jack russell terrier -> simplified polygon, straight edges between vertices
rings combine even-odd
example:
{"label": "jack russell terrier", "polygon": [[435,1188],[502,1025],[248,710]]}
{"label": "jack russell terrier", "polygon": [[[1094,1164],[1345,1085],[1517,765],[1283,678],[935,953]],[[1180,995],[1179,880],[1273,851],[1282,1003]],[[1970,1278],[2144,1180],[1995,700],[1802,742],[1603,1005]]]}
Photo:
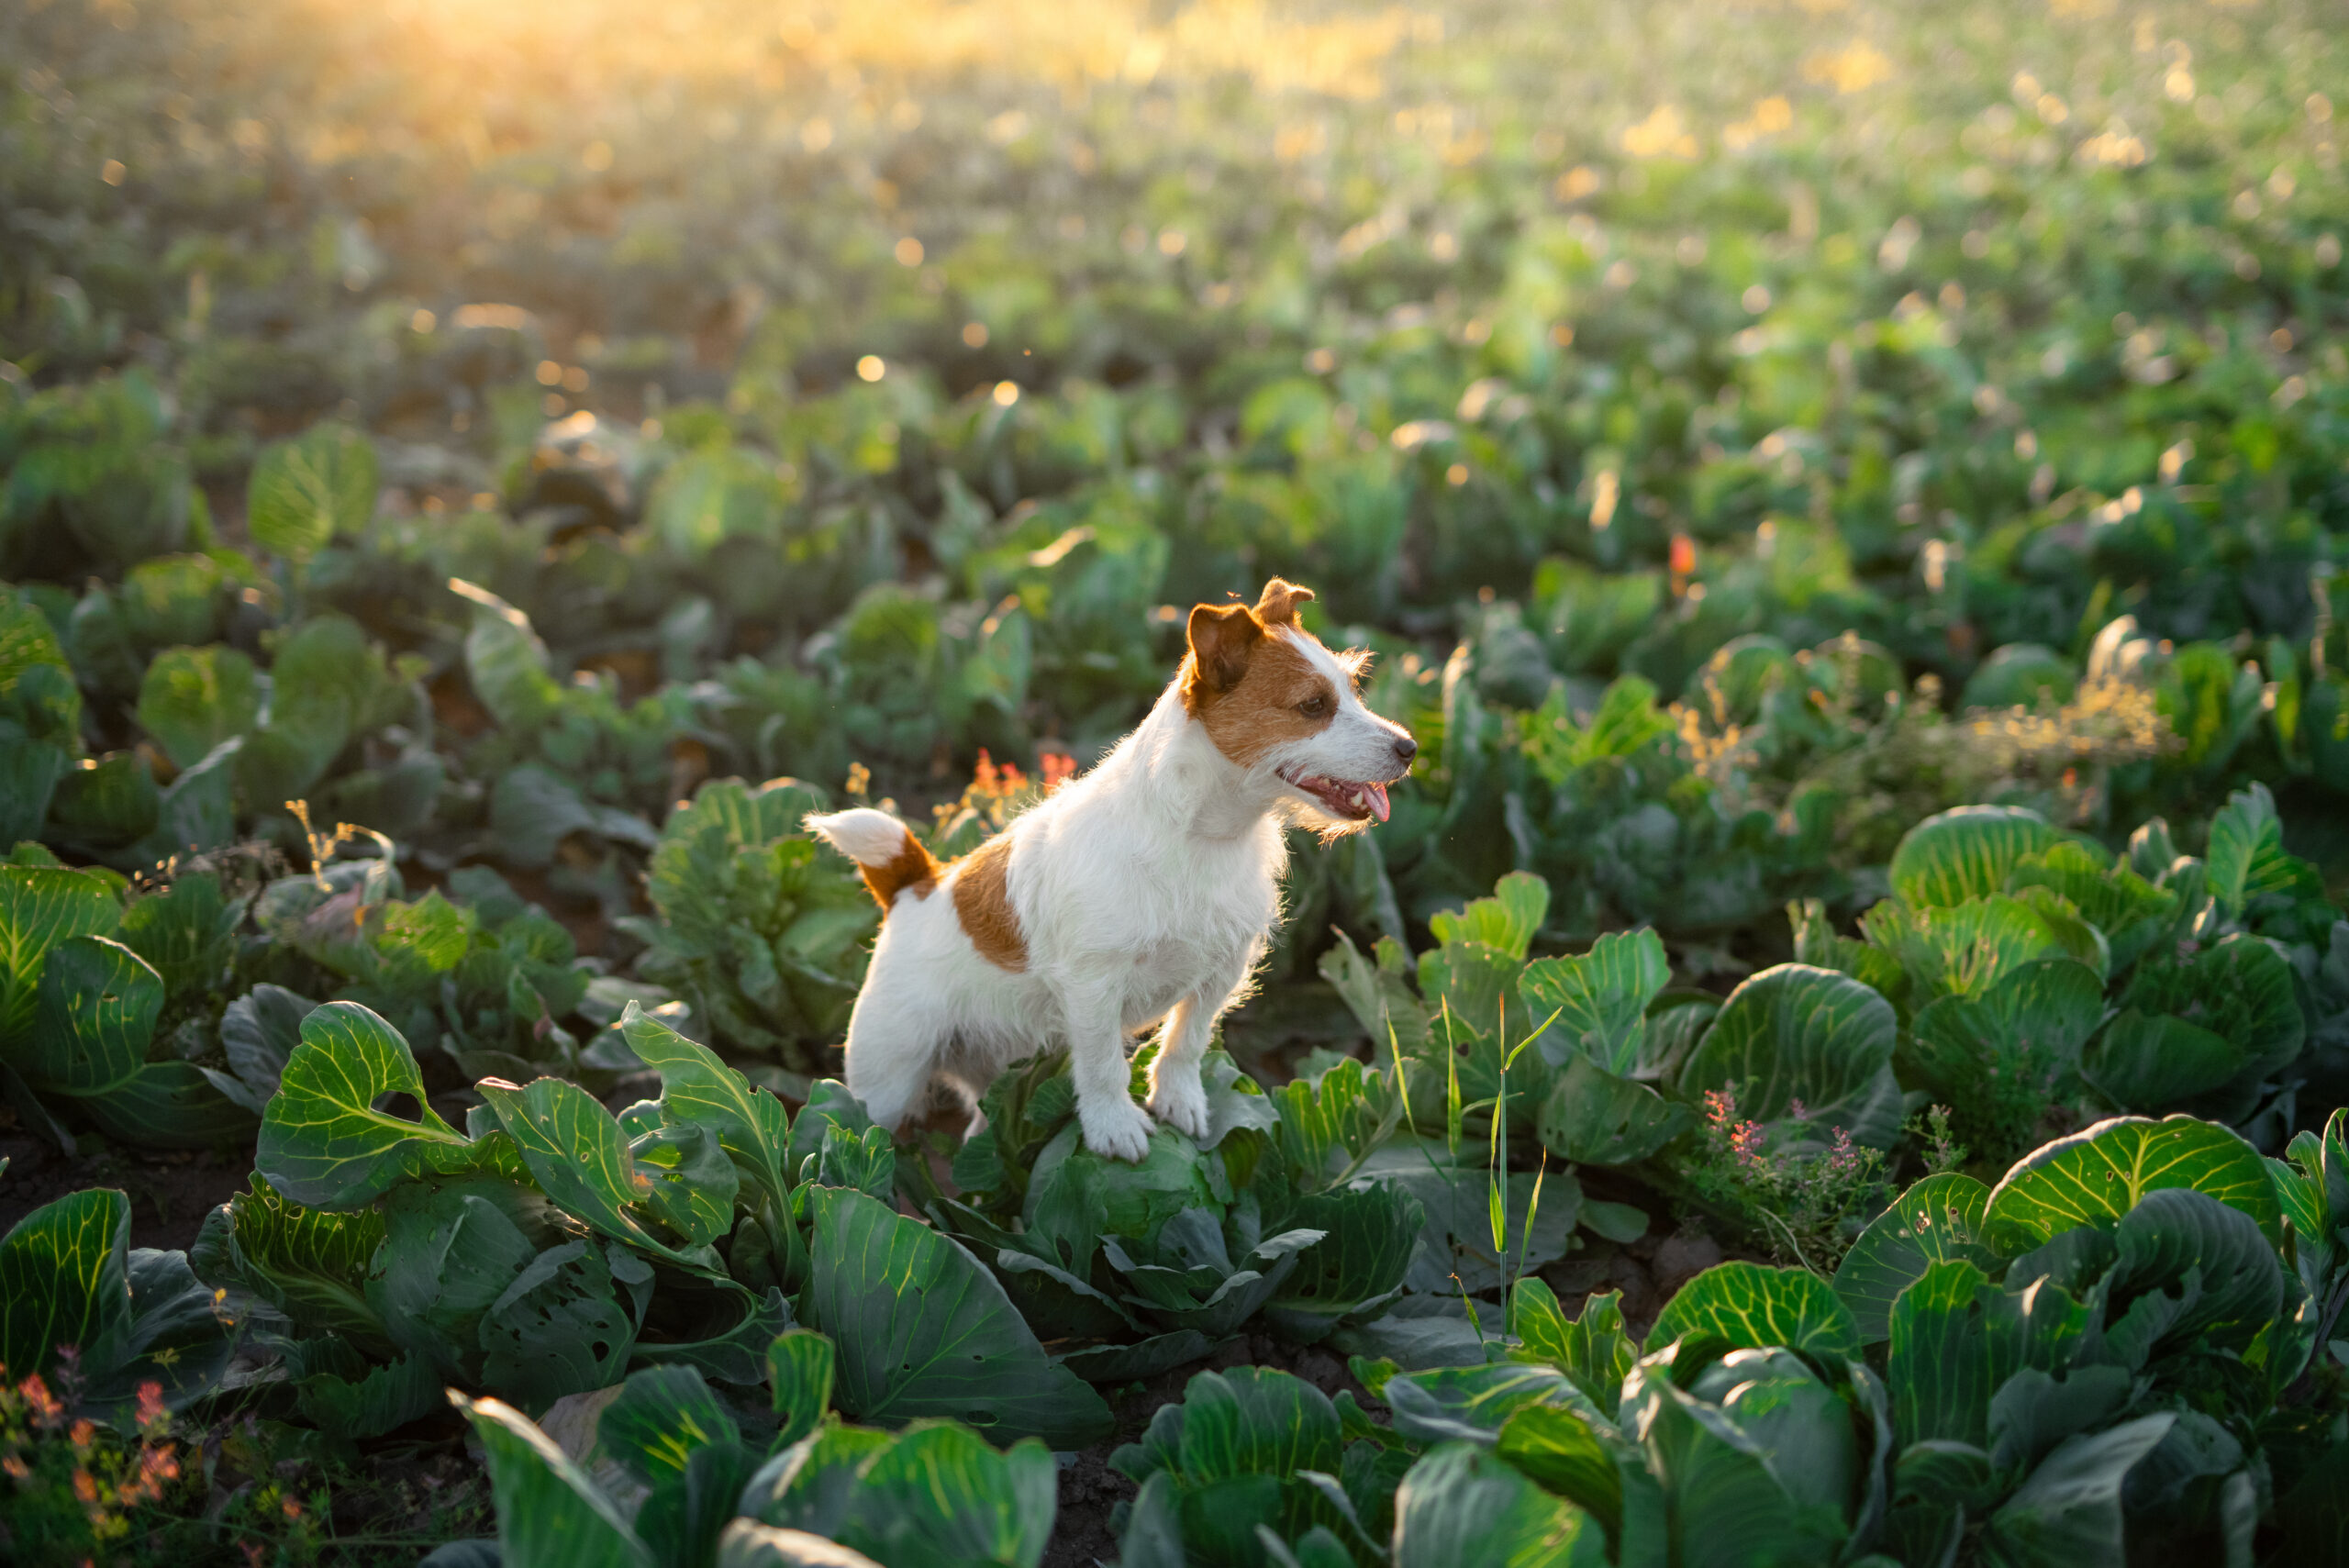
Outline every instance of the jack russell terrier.
{"label": "jack russell terrier", "polygon": [[1333,653],[1297,623],[1295,606],[1314,594],[1274,578],[1254,605],[1197,606],[1189,615],[1186,658],[1143,722],[1089,772],[1065,784],[971,854],[941,866],[897,818],[867,807],[809,817],[805,826],[856,862],[884,912],[884,925],[849,1028],[845,1083],[877,1124],[895,1129],[941,1079],[974,1106],[1000,1069],[1054,1042],[1069,1047],[1084,1143],[1097,1154],[1141,1162],[1152,1125],[1129,1092],[1128,1039],[1144,1026],[1161,1024],[1160,1049],[1150,1073],[1149,1114],[1196,1138],[1209,1132],[1200,1065],[1217,1019],[1246,995],[1277,917],[1286,826],[1305,826],[1329,840],[1389,817],[1386,785],[1406,774],[1418,745],[1406,729],[1368,711],[1356,691],[1367,652]]}

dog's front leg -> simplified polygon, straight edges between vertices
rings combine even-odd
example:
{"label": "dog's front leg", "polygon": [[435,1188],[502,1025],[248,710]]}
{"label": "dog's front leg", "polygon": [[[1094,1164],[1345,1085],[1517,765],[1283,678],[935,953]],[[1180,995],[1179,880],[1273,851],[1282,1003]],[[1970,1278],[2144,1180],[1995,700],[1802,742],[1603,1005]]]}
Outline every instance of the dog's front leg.
{"label": "dog's front leg", "polygon": [[1162,1026],[1158,1052],[1150,1069],[1150,1090],[1145,1107],[1160,1120],[1200,1140],[1208,1137],[1209,1124],[1200,1067],[1213,1028],[1215,1015],[1211,1001],[1196,995],[1178,1000]]}
{"label": "dog's front leg", "polygon": [[1096,1154],[1140,1163],[1147,1155],[1152,1123],[1131,1097],[1119,999],[1112,992],[1063,992],[1061,999],[1071,1052],[1073,1076],[1085,1145]]}

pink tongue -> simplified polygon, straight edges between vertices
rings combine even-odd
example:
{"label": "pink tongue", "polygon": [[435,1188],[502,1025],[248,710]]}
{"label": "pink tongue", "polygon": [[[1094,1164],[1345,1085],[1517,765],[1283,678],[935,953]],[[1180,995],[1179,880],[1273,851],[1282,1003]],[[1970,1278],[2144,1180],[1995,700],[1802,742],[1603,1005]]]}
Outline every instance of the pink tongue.
{"label": "pink tongue", "polygon": [[1391,813],[1386,787],[1383,784],[1374,783],[1366,785],[1366,794],[1373,815],[1380,822],[1387,821]]}

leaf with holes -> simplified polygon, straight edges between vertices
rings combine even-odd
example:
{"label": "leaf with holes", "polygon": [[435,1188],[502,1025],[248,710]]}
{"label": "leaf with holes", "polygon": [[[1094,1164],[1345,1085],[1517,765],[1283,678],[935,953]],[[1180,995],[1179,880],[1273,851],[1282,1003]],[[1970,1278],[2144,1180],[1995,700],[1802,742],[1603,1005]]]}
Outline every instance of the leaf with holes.
{"label": "leaf with holes", "polygon": [[78,936],[62,942],[49,954],[37,989],[35,1026],[28,1048],[19,1054],[18,1066],[33,1087],[45,1093],[76,1096],[98,1095],[120,1087],[140,1071],[164,997],[164,984],[151,966],[123,944],[104,937]]}
{"label": "leaf with holes", "polygon": [[[510,1183],[482,1181],[448,1184],[405,1184],[380,1200],[382,1242],[366,1274],[366,1299],[391,1337],[405,1350],[433,1363],[444,1377],[478,1385],[482,1361],[479,1328],[483,1318],[538,1255],[538,1247],[524,1229],[534,1195]],[[375,1210],[319,1218],[351,1222],[375,1218]]]}
{"label": "leaf with holes", "polygon": [[[688,1268],[718,1275],[725,1271],[709,1244],[730,1214],[736,1178],[734,1168],[709,1140],[705,1155],[687,1162],[684,1145],[667,1145],[681,1156],[674,1169],[640,1162],[623,1129],[608,1110],[576,1084],[543,1077],[521,1088],[489,1078],[477,1084],[540,1187],[562,1208],[605,1234]],[[655,1192],[675,1195],[674,1201],[654,1202]],[[696,1141],[708,1140],[702,1129],[693,1129]]]}
{"label": "leaf with holes", "polygon": [[1877,1342],[1887,1337],[1892,1305],[1930,1266],[1945,1262],[1966,1261],[1989,1269],[1997,1257],[1981,1239],[1989,1188],[1962,1173],[1949,1172],[1929,1176],[1914,1184],[1861,1234],[1837,1269],[1832,1287],[1853,1315],[1863,1342]]}

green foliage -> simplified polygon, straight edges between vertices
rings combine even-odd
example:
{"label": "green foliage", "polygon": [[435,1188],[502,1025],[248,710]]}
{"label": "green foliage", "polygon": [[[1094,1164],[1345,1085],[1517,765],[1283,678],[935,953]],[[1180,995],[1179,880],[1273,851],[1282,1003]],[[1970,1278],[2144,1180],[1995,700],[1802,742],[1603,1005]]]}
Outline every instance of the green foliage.
{"label": "green foliage", "polygon": [[[1049,1463],[944,1425],[891,1437],[830,1422],[829,1402],[1078,1440],[1100,1397],[1260,1329],[1396,1362],[1390,1428],[1338,1405],[1339,1457],[1150,1473],[1126,1531],[1128,1562],[2318,1562],[2340,1555],[2343,1177],[2333,1107],[2349,1095],[2349,946],[2335,820],[2349,773],[2349,595],[2333,41],[2311,12],[2110,17],[2085,6],[1731,13],[1697,5],[1426,17],[1268,13],[1246,36],[1179,5],[1074,30],[1026,4],[912,7],[894,28],[814,15],[746,54],[728,0],[648,54],[634,17],[515,15],[489,42],[612,83],[604,110],[478,64],[479,30],[385,53],[374,17],[157,1],[128,28],[70,5],[0,17],[11,238],[0,261],[0,1056],[16,1124],[49,1140],[167,1146],[261,1135],[258,1184],[214,1218],[196,1262],[265,1353],[236,1402],[369,1445],[433,1410],[449,1382],[534,1412],[622,1384],[603,1454],[558,1462],[518,1413],[473,1405],[521,1560],[1034,1562],[1049,1528]],[[943,852],[969,847],[1029,796],[989,759],[1090,761],[1164,689],[1185,609],[1279,573],[1319,589],[1308,624],[1378,654],[1364,696],[1422,743],[1378,830],[1295,853],[1287,922],[1231,1042],[1372,1046],[1261,1095],[1221,1058],[1206,1146],[1163,1133],[1135,1169],[1086,1156],[1050,1052],[1002,1081],[950,1199],[823,1081],[876,919],[852,873],[798,830],[826,785],[901,808]],[[1567,1323],[1536,1272],[1650,1219],[1606,1195],[1699,1211],[1733,1243],[1835,1273],[1834,1286],[1743,1262],[1687,1287],[1645,1357],[1603,1296]],[[38,1213],[6,1273],[16,1298],[86,1304],[89,1258]],[[262,1465],[203,1522],[204,1552],[324,1539],[253,1520],[293,1494]],[[210,1302],[87,1211],[121,1261],[101,1296]],[[199,1561],[152,1512],[74,1555]],[[771,1418],[792,1435],[759,1523],[732,1520]],[[765,1061],[799,1115],[669,1024]],[[65,1507],[53,1433],[17,1514]],[[383,836],[368,862],[318,848],[336,821]],[[312,875],[249,875],[306,838]],[[658,1102],[602,1098],[649,1067]]]}
{"label": "green foliage", "polygon": [[1066,1055],[1040,1057],[1008,1070],[991,1086],[983,1106],[989,1125],[963,1147],[952,1168],[964,1197],[932,1203],[933,1218],[974,1246],[1030,1322],[1065,1346],[1064,1364],[1094,1382],[1119,1383],[1191,1360],[1253,1321],[1309,1342],[1376,1315],[1401,1293],[1423,1225],[1424,1198],[1380,1179],[1370,1162],[1400,1116],[1388,1081],[1349,1061],[1268,1097],[1219,1051],[1203,1064],[1211,1133],[1204,1143],[1161,1127],[1139,1166],[1102,1158],[1082,1146]]}
{"label": "green foliage", "polygon": [[[1471,1561],[1511,1561],[1522,1530],[1534,1529],[1551,1561],[1804,1563],[1827,1558],[1949,1561],[1950,1542],[1979,1537],[1972,1562],[2135,1561],[2154,1527],[2185,1550],[2248,1542],[2265,1519],[2285,1531],[2329,1529],[2315,1495],[2272,1497],[2255,1485],[2263,1442],[2297,1471],[2304,1462],[2264,1414],[2311,1353],[2274,1240],[2236,1203],[2232,1164],[2178,1164],[2194,1184],[2155,1184],[2151,1155],[2104,1213],[2048,1231],[1984,1227],[1987,1191],[1962,1175],[1935,1176],[1909,1191],[1847,1258],[1832,1287],[1811,1273],[1725,1262],[1686,1284],[1658,1319],[1643,1356],[1625,1337],[1614,1297],[1593,1297],[1577,1322],[1532,1280],[1516,1289],[1507,1362],[1406,1373],[1357,1360],[1355,1373],[1395,1416],[1386,1429],[1273,1373],[1202,1375],[1119,1462],[1144,1484],[1123,1525],[1128,1559],[1150,1562],[1305,1562],[1326,1529],[1341,1561],[1385,1561],[1386,1521],[1395,1520],[1394,1561],[1409,1554],[1412,1531],[1473,1507],[1493,1533],[1440,1525],[1445,1550]],[[2312,1234],[2337,1218],[2317,1191],[2332,1146],[2312,1135],[2299,1160],[2276,1175]],[[2186,1120],[2112,1126],[2089,1142],[2148,1124],[2188,1143],[2230,1132]],[[1998,1190],[2016,1192],[2068,1158],[2063,1145],[2023,1162]],[[1245,1439],[1219,1448],[1194,1440],[1198,1426]],[[2195,1390],[2233,1388],[2208,1403]]]}
{"label": "green foliage", "polygon": [[737,780],[711,781],[665,823],[646,879],[655,916],[631,927],[651,947],[638,963],[640,973],[685,996],[725,1044],[777,1052],[795,1069],[815,1064],[814,1048],[842,1029],[865,963],[864,941],[877,924],[877,911],[853,870],[801,831],[801,819],[827,804],[822,792],[786,778],[751,787]]}

